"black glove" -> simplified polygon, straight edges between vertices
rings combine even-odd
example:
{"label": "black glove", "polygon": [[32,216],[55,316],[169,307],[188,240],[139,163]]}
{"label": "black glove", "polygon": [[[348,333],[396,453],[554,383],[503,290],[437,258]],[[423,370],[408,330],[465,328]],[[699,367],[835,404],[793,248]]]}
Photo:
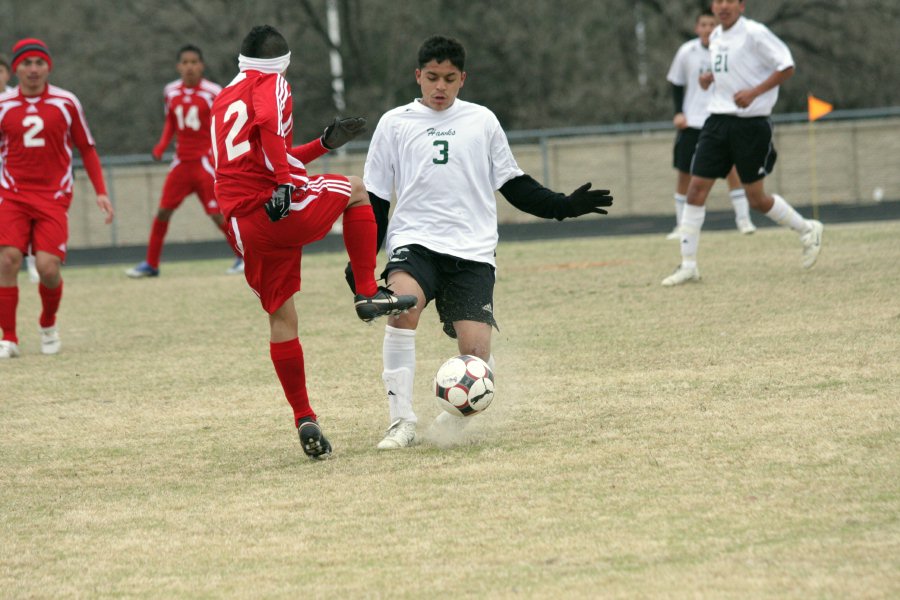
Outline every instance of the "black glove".
{"label": "black glove", "polygon": [[610,207],[613,203],[613,197],[609,195],[609,190],[596,190],[590,191],[591,183],[589,182],[580,187],[567,197],[566,212],[566,217],[576,217],[591,213],[607,214],[609,212],[599,207]]}
{"label": "black glove", "polygon": [[276,222],[283,218],[287,217],[290,211],[291,198],[295,187],[289,184],[281,184],[273,192],[270,200],[265,203],[264,208],[269,218],[272,222]]}
{"label": "black glove", "polygon": [[323,145],[328,149],[332,150],[340,147],[347,143],[366,131],[366,119],[363,117],[357,117],[343,118],[335,117],[334,122],[326,127],[321,137]]}
{"label": "black glove", "polygon": [[350,288],[352,293],[356,294],[355,281],[351,265],[348,261],[344,271],[345,275],[345,279],[347,283]]}

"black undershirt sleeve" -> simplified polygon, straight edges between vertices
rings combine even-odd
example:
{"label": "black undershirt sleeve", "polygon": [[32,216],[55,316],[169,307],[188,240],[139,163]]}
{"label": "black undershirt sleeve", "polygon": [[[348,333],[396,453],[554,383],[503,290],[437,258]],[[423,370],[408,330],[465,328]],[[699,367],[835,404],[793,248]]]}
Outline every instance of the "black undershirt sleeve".
{"label": "black undershirt sleeve", "polygon": [[368,194],[375,218],[377,227],[377,240],[376,251],[380,251],[384,241],[389,220],[390,202],[375,195],[370,192]]}
{"label": "black undershirt sleeve", "polygon": [[569,216],[568,203],[567,197],[561,193],[555,192],[543,186],[526,173],[508,181],[499,189],[500,193],[517,209],[541,218],[562,220]]}
{"label": "black undershirt sleeve", "polygon": [[679,86],[672,84],[672,95],[674,104],[675,114],[682,113],[683,109],[685,90],[685,86]]}

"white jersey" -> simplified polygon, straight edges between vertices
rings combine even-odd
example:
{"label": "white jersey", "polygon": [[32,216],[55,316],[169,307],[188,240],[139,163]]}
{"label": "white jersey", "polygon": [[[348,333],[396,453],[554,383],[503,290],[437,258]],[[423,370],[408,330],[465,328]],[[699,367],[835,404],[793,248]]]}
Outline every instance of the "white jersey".
{"label": "white jersey", "polygon": [[709,109],[711,113],[733,115],[745,117],[770,116],[778,97],[778,85],[758,97],[746,108],[739,108],[732,97],[739,91],[755,87],[777,71],[783,71],[795,65],[787,45],[761,23],[741,17],[730,29],[724,30],[721,25],[717,26],[710,37],[710,54],[715,83]]}
{"label": "white jersey", "polygon": [[403,245],[418,244],[436,252],[495,266],[494,254],[498,240],[496,199],[494,192],[511,179],[524,174],[517,164],[497,118],[488,108],[458,99],[444,111],[435,111],[417,100],[389,111],[380,120],[371,141],[365,165],[364,182],[368,191],[389,201],[396,190],[396,204],[387,230],[386,245],[388,253]]}
{"label": "white jersey", "polygon": [[676,53],[667,75],[667,80],[674,85],[683,86],[685,90],[682,111],[686,118],[688,127],[701,129],[710,112],[708,107],[712,92],[712,87],[705,90],[699,85],[699,77],[702,73],[710,71],[710,57],[708,47],[703,46],[700,38],[696,38],[683,44]]}

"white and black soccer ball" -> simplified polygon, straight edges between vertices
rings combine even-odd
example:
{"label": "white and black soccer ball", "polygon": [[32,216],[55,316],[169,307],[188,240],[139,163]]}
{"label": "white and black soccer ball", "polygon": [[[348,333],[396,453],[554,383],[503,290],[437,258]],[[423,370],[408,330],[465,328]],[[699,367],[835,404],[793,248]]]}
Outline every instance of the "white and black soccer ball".
{"label": "white and black soccer ball", "polygon": [[486,362],[476,356],[468,355],[460,355],[447,360],[437,371],[434,380],[436,398],[442,409],[456,416],[471,416],[484,410],[490,405],[494,395],[494,374]]}

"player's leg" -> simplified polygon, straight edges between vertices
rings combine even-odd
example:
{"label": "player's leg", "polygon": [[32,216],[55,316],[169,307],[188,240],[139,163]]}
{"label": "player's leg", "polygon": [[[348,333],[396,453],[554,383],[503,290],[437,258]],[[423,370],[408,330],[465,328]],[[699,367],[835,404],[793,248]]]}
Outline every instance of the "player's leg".
{"label": "player's leg", "polygon": [[318,425],[316,415],[311,407],[306,386],[304,356],[298,333],[298,319],[293,298],[289,298],[282,305],[269,315],[270,329],[270,357],[286,397],[293,410],[294,420],[303,449],[307,456],[314,459],[327,458],[333,449]]}
{"label": "player's leg", "polygon": [[726,178],[729,191],[729,196],[734,210],[736,226],[740,233],[747,235],[754,233],[756,230],[749,213],[750,209],[748,199],[738,176],[736,168],[733,167]]}
{"label": "player's leg", "polygon": [[2,330],[2,340],[0,340],[0,359],[19,357],[18,339],[16,328],[16,313],[19,296],[19,289],[17,283],[17,278],[23,259],[23,252],[16,247],[9,245],[0,245],[0,330]]}
{"label": "player's leg", "polygon": [[37,268],[40,280],[38,287],[42,308],[39,320],[42,353],[50,355],[60,352],[61,344],[56,322],[64,287],[60,269],[66,256],[64,249],[68,240],[68,221],[65,208],[52,203],[35,203],[40,208],[39,213],[35,220],[32,234]]}
{"label": "player's leg", "polygon": [[157,212],[152,223],[145,260],[136,266],[126,271],[127,276],[134,278],[155,277],[159,275],[159,268],[162,250],[171,218],[174,212],[191,192],[193,186],[185,163],[181,163],[176,159],[165,180]]}
{"label": "player's leg", "polygon": [[687,192],[690,179],[690,170],[691,164],[699,136],[699,129],[687,128],[678,131],[673,149],[673,166],[676,171],[676,190],[674,195],[676,226],[665,238],[670,239],[680,239],[679,229],[682,219],[684,209],[687,199]]}
{"label": "player's leg", "polygon": [[346,177],[351,187],[346,208],[343,213],[343,240],[349,259],[354,278],[356,294],[354,300],[357,313],[361,319],[367,322],[381,316],[396,314],[408,310],[415,305],[415,298],[408,295],[399,295],[388,287],[377,287],[374,276],[377,259],[377,226],[368,195],[361,179],[354,176]]}
{"label": "player's leg", "polygon": [[[376,446],[380,449],[395,449],[410,446],[415,440],[416,425],[418,420],[413,408],[413,394],[416,365],[416,331],[421,314],[428,297],[416,277],[422,280],[427,288],[431,289],[436,274],[425,255],[417,248],[411,262],[409,249],[391,254],[393,258],[402,259],[398,262],[389,261],[386,269],[388,286],[399,295],[416,297],[416,309],[389,317],[385,330],[383,344],[383,367],[382,378],[387,396],[389,411],[389,427],[383,439]],[[410,269],[415,275],[404,269]]]}
{"label": "player's leg", "polygon": [[777,153],[772,143],[772,126],[769,119],[761,118],[740,119],[740,143],[735,146],[735,164],[751,208],[760,212],[780,225],[792,229],[799,235],[802,246],[802,254],[801,265],[805,268],[810,268],[815,264],[821,249],[823,226],[820,221],[803,218],[782,196],[767,194],[764,187],[764,179],[774,168],[777,158]]}

